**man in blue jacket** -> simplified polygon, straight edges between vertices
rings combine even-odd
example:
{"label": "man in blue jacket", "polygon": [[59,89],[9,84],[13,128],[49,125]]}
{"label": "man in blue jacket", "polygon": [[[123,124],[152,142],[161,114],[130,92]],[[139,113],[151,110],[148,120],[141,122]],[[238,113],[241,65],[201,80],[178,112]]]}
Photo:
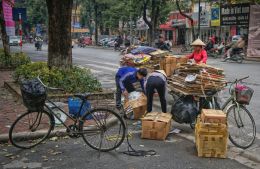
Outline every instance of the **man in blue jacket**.
{"label": "man in blue jacket", "polygon": [[127,100],[128,98],[128,93],[135,91],[135,88],[133,84],[134,83],[139,81],[141,85],[142,90],[144,91],[144,77],[148,76],[147,75],[147,70],[143,68],[137,69],[133,67],[121,67],[116,74],[115,78],[116,82],[117,91],[116,92],[116,107],[119,108],[121,107],[121,97],[122,93]]}

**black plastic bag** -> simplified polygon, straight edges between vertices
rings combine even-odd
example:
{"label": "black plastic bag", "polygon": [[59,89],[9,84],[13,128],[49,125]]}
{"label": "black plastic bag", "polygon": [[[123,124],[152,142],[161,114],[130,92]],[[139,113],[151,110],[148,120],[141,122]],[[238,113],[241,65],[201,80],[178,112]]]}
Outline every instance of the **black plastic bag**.
{"label": "black plastic bag", "polygon": [[194,123],[199,112],[197,106],[197,105],[192,96],[182,96],[173,104],[172,108],[171,113],[173,116],[173,118],[176,122],[181,123]]}
{"label": "black plastic bag", "polygon": [[41,83],[38,79],[34,79],[30,80],[27,80],[22,82],[20,87],[24,104],[28,109],[30,111],[39,111],[43,109],[45,101],[47,96],[46,89]]}

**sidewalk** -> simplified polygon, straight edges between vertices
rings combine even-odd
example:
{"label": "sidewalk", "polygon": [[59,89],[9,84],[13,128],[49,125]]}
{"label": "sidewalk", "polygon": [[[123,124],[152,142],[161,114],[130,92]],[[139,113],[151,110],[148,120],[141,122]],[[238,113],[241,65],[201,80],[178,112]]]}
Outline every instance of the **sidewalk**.
{"label": "sidewalk", "polygon": [[0,135],[8,133],[10,126],[18,116],[26,111],[26,109],[21,102],[17,101],[17,98],[13,97],[13,96],[8,90],[4,88],[4,81],[12,81],[12,77],[11,75],[12,71],[0,71],[0,80],[1,78],[0,85],[0,108],[1,106],[0,113]]}

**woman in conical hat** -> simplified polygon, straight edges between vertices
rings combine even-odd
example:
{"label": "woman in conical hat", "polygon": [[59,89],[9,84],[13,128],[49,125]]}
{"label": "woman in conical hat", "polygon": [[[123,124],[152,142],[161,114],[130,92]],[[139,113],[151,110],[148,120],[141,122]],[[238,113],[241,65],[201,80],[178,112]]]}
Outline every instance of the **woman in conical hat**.
{"label": "woman in conical hat", "polygon": [[202,48],[206,45],[204,44],[206,43],[202,42],[199,38],[196,40],[191,44],[194,48],[194,50],[192,54],[188,56],[186,56],[190,59],[194,59],[194,61],[198,64],[202,63],[206,64],[207,60],[208,56],[207,58],[207,53],[205,49]]}

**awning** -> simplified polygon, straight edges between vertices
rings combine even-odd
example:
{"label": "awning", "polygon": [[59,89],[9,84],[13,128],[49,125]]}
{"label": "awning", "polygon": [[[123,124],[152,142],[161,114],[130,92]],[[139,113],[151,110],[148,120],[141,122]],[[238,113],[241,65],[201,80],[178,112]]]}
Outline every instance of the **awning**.
{"label": "awning", "polygon": [[172,27],[179,27],[186,26],[186,19],[176,19],[172,20]]}
{"label": "awning", "polygon": [[159,27],[161,28],[159,29],[166,30],[173,30],[172,26],[170,21],[168,22],[167,22],[163,24],[162,23]]}

